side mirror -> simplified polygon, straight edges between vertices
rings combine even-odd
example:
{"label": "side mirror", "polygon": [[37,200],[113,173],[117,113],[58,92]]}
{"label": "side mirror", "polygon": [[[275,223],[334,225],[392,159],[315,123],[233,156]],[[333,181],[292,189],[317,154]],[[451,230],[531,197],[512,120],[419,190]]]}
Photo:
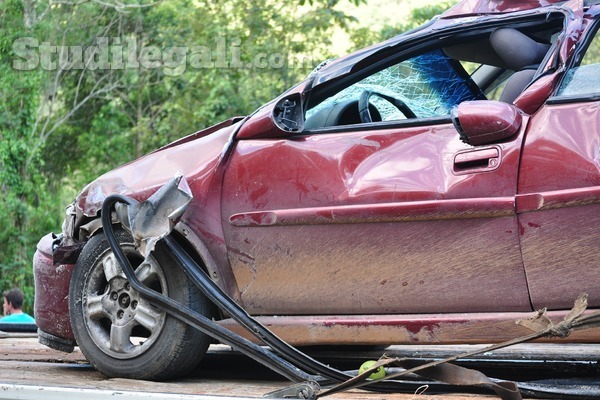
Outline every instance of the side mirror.
{"label": "side mirror", "polygon": [[241,128],[235,137],[240,140],[244,139],[279,138],[286,138],[290,136],[290,133],[299,132],[304,129],[304,118],[301,97],[297,92],[286,96],[274,102],[269,103],[257,111]]}
{"label": "side mirror", "polygon": [[273,119],[276,126],[280,129],[287,132],[298,132],[303,130],[304,124],[304,120],[301,97],[297,92],[278,101],[273,110]]}
{"label": "side mirror", "polygon": [[470,101],[464,102],[453,108],[451,112],[452,121],[463,142],[475,146],[493,143],[509,138],[518,132],[522,123],[522,117],[517,107],[507,103],[490,100],[482,101]]}

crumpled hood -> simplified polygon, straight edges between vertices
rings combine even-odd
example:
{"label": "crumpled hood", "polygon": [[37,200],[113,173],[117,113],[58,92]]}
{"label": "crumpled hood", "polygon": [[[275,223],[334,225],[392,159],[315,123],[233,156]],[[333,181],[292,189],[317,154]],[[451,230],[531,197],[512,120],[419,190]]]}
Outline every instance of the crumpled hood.
{"label": "crumpled hood", "polygon": [[230,137],[240,123],[240,119],[231,119],[178,140],[154,152],[106,173],[86,186],[76,198],[75,203],[78,212],[93,218],[101,208],[105,198],[113,194],[123,194],[143,201],[178,173],[183,174],[190,183],[199,179],[206,178],[216,167]]}

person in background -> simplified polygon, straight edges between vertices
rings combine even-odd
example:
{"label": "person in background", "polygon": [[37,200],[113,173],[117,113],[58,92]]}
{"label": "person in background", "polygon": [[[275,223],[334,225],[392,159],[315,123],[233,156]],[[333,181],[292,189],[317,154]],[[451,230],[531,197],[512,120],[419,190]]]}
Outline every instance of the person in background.
{"label": "person in background", "polygon": [[4,317],[0,318],[0,323],[35,323],[34,318],[22,311],[24,296],[23,292],[19,288],[14,288],[4,293],[4,301],[3,305]]}

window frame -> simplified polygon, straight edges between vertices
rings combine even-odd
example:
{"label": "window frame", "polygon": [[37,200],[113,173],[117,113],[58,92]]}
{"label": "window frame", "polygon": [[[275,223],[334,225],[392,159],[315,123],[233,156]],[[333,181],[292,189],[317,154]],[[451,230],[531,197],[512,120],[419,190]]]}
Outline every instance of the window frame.
{"label": "window frame", "polygon": [[[401,66],[406,63],[410,63],[420,57],[425,56],[430,54],[434,57],[439,57],[440,62],[445,64],[445,68],[451,78],[456,78],[457,82],[461,83],[464,90],[469,92],[472,97],[477,97],[484,99],[485,95],[478,85],[474,81],[460,62],[447,56],[443,53],[442,48],[435,48],[434,50],[420,53],[412,57],[409,57],[373,73],[358,81],[353,83],[322,101],[314,105],[311,109],[305,110],[304,114],[305,118],[309,112],[327,103],[332,103],[322,109],[326,109],[340,103],[339,96],[348,90],[361,84],[378,86],[364,81],[388,70]],[[401,92],[396,92],[392,89],[384,90],[387,87],[381,86],[381,92],[400,99],[404,97],[408,98],[405,102],[409,107],[414,106],[423,107],[418,104],[418,99],[410,99]],[[445,91],[436,86],[434,81],[428,81],[424,86],[425,90],[441,100],[443,99]],[[450,114],[450,110],[445,114],[434,114],[435,110],[429,110],[431,115],[427,116],[412,118],[417,120],[426,119],[432,119],[443,117]],[[411,83],[404,83],[399,79],[395,79],[391,86],[408,88]],[[404,118],[390,119],[377,122],[382,122],[391,123],[404,120]],[[416,74],[421,74],[428,71],[415,68]],[[316,130],[320,130],[328,126],[313,128]],[[350,97],[346,100],[359,100]],[[341,126],[356,125],[354,124],[347,124]],[[373,88],[374,92],[379,90],[377,88]],[[355,90],[351,90],[353,96]]]}
{"label": "window frame", "polygon": [[568,72],[574,68],[579,67],[585,56],[589,47],[596,38],[600,41],[600,18],[597,18],[590,27],[585,39],[577,44],[578,48],[565,67],[565,70],[555,88],[554,93],[545,103],[549,105],[556,104],[567,104],[581,102],[592,102],[600,100],[600,92],[596,92],[587,94],[563,95],[556,95],[567,79]]}
{"label": "window frame", "polygon": [[[426,36],[419,36],[389,48],[385,54],[376,54],[358,62],[353,68],[358,70],[314,87],[309,87],[304,94],[302,107],[304,119],[307,110],[324,101],[333,93],[337,94],[342,90],[379,71],[398,63],[424,53],[447,46],[454,42],[468,40],[489,34],[496,29],[504,27],[512,27],[519,29],[541,26],[549,21],[549,15],[543,17],[539,14],[532,14],[519,16],[509,20],[492,19],[482,22],[478,22],[470,26],[439,31],[433,36],[430,31]],[[301,136],[315,134],[391,129],[405,127],[431,126],[452,123],[451,115],[428,118],[415,118],[393,121],[380,121],[376,122],[306,129],[294,134]],[[562,18],[562,30],[566,29],[568,17],[562,10],[552,10],[552,20],[556,17]],[[540,76],[546,63],[542,63],[536,75]]]}

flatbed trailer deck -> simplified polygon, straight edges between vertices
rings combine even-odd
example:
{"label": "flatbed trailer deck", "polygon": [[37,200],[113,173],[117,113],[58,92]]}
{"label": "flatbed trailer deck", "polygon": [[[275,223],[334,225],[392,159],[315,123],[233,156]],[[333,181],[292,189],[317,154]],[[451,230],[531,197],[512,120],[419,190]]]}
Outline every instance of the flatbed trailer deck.
{"label": "flatbed trailer deck", "polygon": [[[9,334],[0,338],[0,399],[83,399],[87,400],[104,399],[135,399],[139,398],[160,399],[215,399],[232,398],[241,399],[260,398],[266,393],[289,386],[291,383],[228,347],[220,345],[212,345],[205,359],[191,376],[167,382],[155,382],[105,377],[92,367],[77,348],[69,354],[53,350],[38,343],[35,335]],[[483,355],[469,362],[480,365],[488,362],[511,365],[516,362],[529,366],[543,364],[551,368],[553,363],[557,363],[557,368],[563,369],[570,364],[591,369],[597,368],[594,354],[600,354],[600,345],[574,345],[562,346],[560,351],[548,344],[527,344]],[[395,356],[416,356],[426,358],[440,358],[476,346],[393,346],[386,349],[352,349],[328,348],[314,350],[315,356],[324,361],[350,368],[357,368],[365,359],[374,358],[384,353]],[[360,390],[352,390],[343,393],[332,395],[330,399],[403,400],[419,398],[419,394],[389,394],[373,393]],[[429,395],[427,399],[471,400],[475,399],[498,398],[492,395],[450,393]],[[432,393],[424,390],[427,395]]]}

